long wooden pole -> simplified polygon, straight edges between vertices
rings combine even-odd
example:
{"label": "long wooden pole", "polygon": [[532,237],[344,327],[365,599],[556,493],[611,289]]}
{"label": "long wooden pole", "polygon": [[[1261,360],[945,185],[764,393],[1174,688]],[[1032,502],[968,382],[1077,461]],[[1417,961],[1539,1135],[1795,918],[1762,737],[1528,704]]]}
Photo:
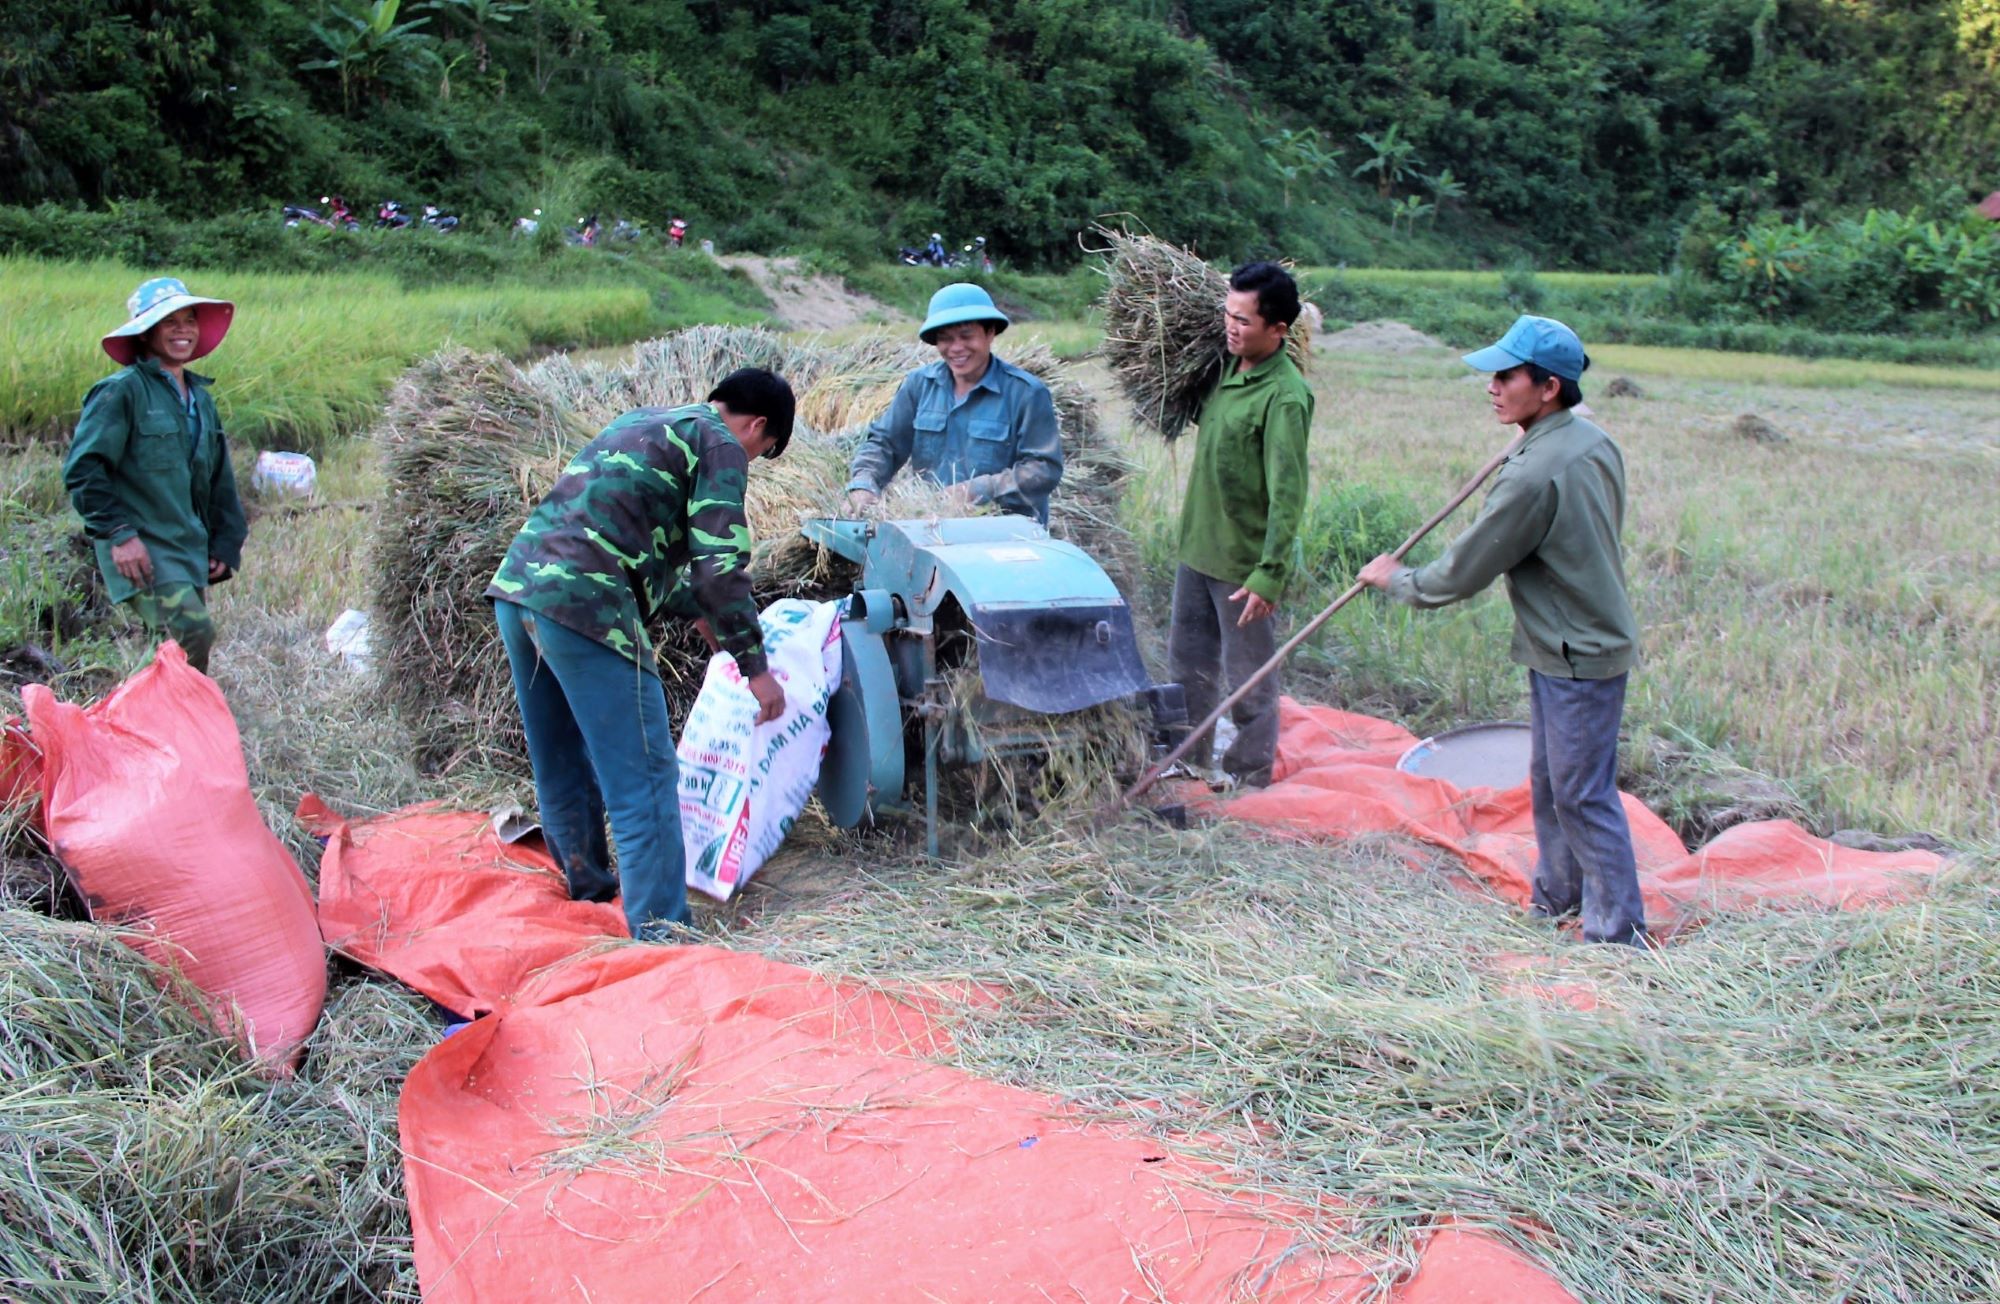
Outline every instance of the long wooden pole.
{"label": "long wooden pole", "polygon": [[[1295,633],[1268,661],[1223,700],[1181,743],[1103,811],[1106,816],[1114,815],[1149,790],[1165,772],[1188,753],[1200,739],[1207,735],[1233,706],[1275,671],[1296,648],[1366,587],[1357,581]],[[1444,506],[1423,523],[1390,555],[1400,562],[1413,546],[1460,507],[1498,468],[1518,446],[1522,437],[1517,436],[1469,479]]]}

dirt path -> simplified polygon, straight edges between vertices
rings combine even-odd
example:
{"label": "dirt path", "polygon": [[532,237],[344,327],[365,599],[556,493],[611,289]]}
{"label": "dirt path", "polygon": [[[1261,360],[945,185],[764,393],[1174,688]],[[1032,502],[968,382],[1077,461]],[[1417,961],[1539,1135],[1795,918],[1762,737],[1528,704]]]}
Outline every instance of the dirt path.
{"label": "dirt path", "polygon": [[770,300],[781,325],[796,330],[825,331],[871,322],[890,322],[902,320],[901,314],[868,296],[854,292],[834,277],[801,273],[796,260],[743,254],[720,256],[719,261],[746,272]]}

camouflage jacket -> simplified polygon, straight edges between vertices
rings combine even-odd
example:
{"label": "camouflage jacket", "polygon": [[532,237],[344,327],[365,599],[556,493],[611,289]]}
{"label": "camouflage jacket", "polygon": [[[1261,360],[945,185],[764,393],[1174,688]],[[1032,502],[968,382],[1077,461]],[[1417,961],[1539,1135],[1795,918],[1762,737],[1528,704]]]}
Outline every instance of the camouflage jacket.
{"label": "camouflage jacket", "polygon": [[670,409],[645,407],[621,415],[577,453],[517,535],[485,595],[516,603],[617,651],[650,672],[656,667],[645,627],[661,610],[683,617],[706,616],[717,640],[747,678],[765,672],[766,662],[748,571],[751,541],[745,513],[746,453],[711,407],[695,404]]}

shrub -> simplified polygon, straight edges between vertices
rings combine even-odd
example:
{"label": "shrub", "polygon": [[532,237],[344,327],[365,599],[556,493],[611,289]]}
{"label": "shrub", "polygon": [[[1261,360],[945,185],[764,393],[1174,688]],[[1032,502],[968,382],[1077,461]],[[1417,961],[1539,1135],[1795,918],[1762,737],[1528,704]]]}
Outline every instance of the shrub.
{"label": "shrub", "polygon": [[1502,291],[1509,305],[1520,313],[1539,313],[1543,307],[1545,295],[1532,265],[1523,263],[1510,268],[1502,275]]}
{"label": "shrub", "polygon": [[1347,587],[1361,567],[1375,556],[1395,550],[1422,521],[1425,514],[1411,497],[1398,490],[1363,482],[1345,481],[1315,496],[1308,505],[1298,535],[1304,561],[1303,573],[1318,578],[1330,590]]}
{"label": "shrub", "polygon": [[1730,243],[1718,248],[1712,266],[1701,253],[1707,239],[1692,222],[1683,240],[1683,273],[1715,285],[1723,303],[1766,319],[1843,331],[1909,330],[1911,312],[1938,312],[1967,327],[2000,320],[2000,228],[1973,216],[1950,221],[1927,220],[1917,214],[1871,209],[1865,215],[1819,226],[1767,216],[1752,223]]}

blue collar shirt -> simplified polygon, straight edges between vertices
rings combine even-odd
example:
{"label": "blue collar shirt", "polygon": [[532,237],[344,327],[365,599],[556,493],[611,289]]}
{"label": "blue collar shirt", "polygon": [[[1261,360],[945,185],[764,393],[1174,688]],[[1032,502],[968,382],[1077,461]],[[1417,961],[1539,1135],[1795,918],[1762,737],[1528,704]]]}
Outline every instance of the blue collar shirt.
{"label": "blue collar shirt", "polygon": [[1052,394],[1038,377],[995,356],[983,376],[961,400],[949,370],[942,360],[917,369],[904,379],[887,411],[870,424],[867,435],[852,459],[848,489],[880,493],[904,466],[942,485],[966,484],[975,503],[988,503],[1047,524],[1050,494],[1063,476],[1063,454]]}

